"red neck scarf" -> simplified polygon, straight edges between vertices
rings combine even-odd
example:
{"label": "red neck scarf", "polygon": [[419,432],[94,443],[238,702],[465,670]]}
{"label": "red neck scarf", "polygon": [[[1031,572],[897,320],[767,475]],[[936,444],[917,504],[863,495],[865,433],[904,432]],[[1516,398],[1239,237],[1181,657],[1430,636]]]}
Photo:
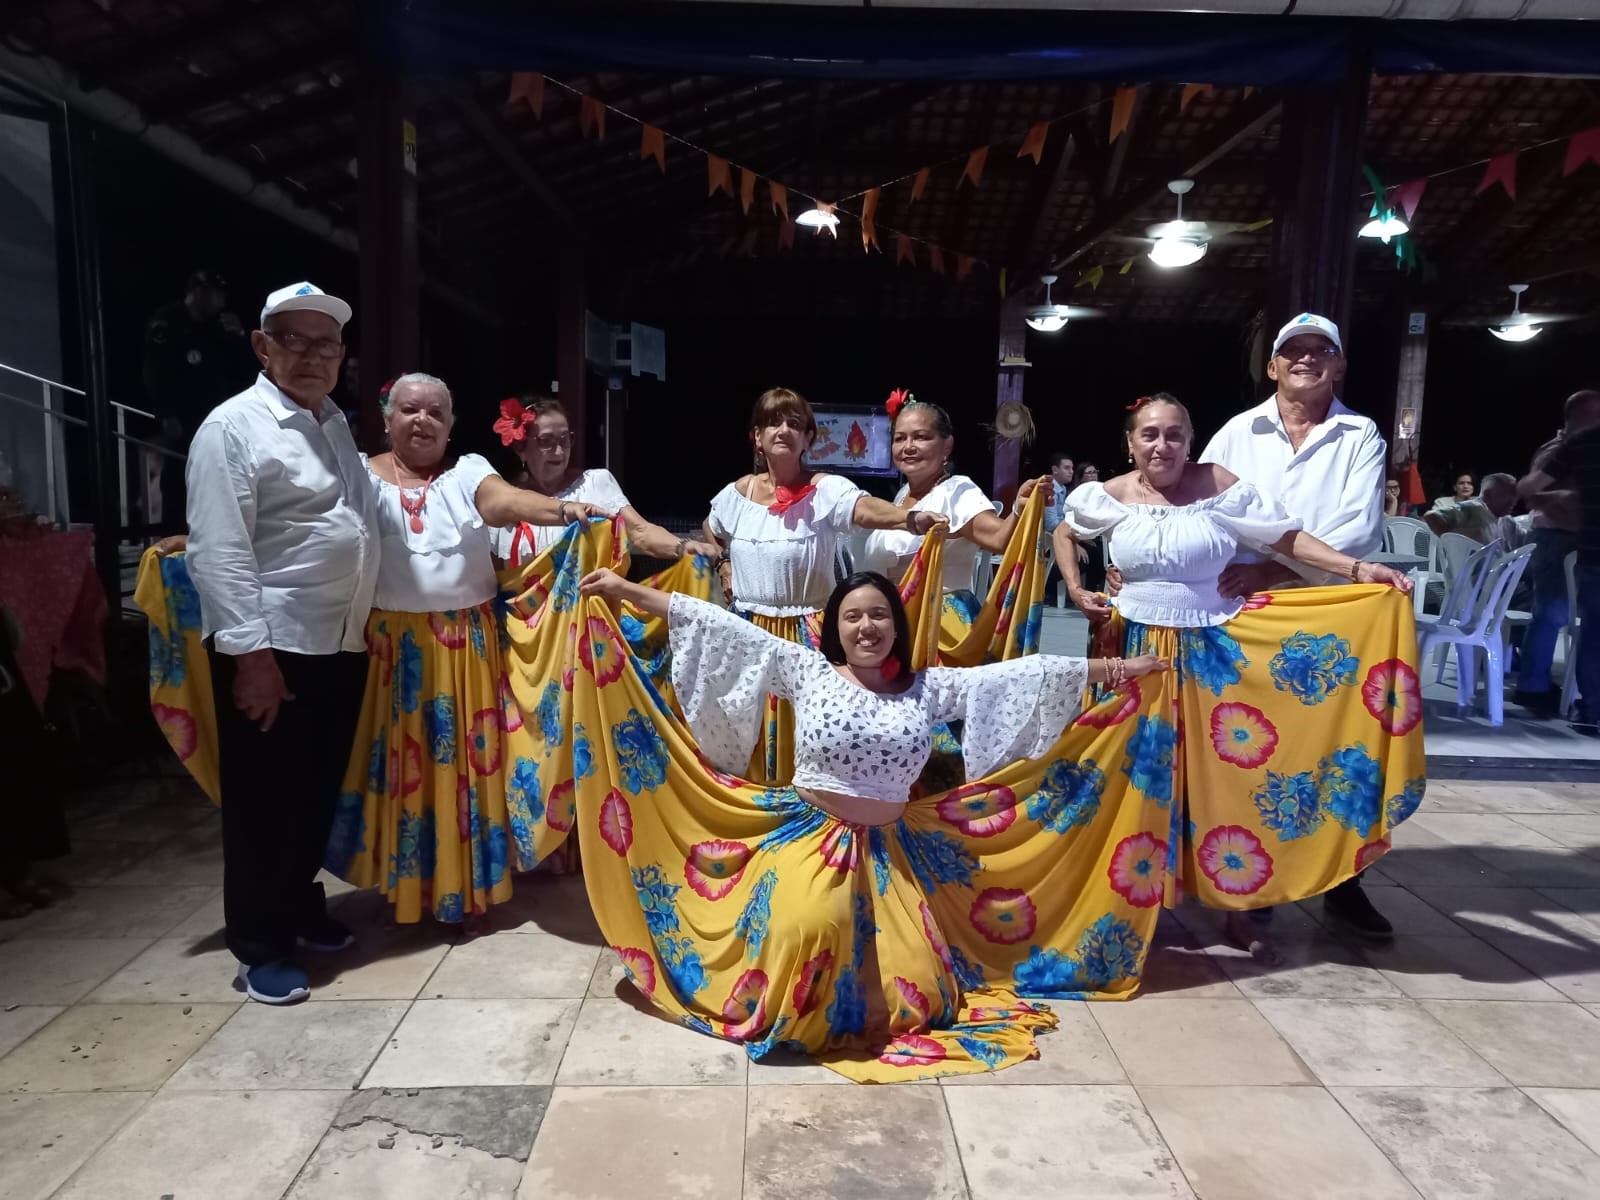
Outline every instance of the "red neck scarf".
{"label": "red neck scarf", "polygon": [[810,482],[802,486],[794,488],[775,484],[775,500],[768,507],[769,514],[782,515],[816,491],[816,486]]}

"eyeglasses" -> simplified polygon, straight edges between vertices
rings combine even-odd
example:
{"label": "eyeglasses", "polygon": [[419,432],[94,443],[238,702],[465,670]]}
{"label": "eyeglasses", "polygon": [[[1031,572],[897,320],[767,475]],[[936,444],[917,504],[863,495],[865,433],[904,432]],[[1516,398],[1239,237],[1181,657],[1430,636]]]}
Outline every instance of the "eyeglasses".
{"label": "eyeglasses", "polygon": [[557,434],[544,434],[536,436],[533,440],[533,444],[541,450],[549,452],[569,447],[573,444],[573,435],[568,432]]}
{"label": "eyeglasses", "polygon": [[1278,356],[1290,362],[1298,361],[1309,357],[1314,360],[1329,359],[1339,356],[1341,352],[1335,345],[1303,345],[1295,348],[1287,344],[1278,351]]}
{"label": "eyeglasses", "polygon": [[265,336],[274,341],[290,354],[298,355],[313,354],[325,360],[337,359],[343,355],[346,348],[342,342],[332,339],[315,339],[293,332],[279,332],[263,329]]}

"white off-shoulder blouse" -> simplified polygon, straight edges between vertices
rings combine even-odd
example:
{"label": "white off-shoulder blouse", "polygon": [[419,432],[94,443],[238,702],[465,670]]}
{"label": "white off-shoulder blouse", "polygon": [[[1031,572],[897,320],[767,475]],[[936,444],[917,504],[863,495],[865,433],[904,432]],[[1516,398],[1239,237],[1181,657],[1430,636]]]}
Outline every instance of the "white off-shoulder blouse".
{"label": "white off-shoulder blouse", "polygon": [[[911,510],[933,512],[947,519],[951,535],[946,541],[944,555],[943,588],[946,593],[972,590],[976,563],[983,550],[975,543],[958,535],[981,513],[995,512],[990,498],[966,475],[954,475],[941,480]],[[866,535],[862,558],[865,569],[879,571],[897,584],[922,544],[923,536],[904,530],[873,530]],[[902,485],[894,500],[898,506],[907,494],[909,485]]]}
{"label": "white off-shoulder blouse", "polygon": [[1239,613],[1245,598],[1222,596],[1217,587],[1218,576],[1233,561],[1241,545],[1257,551],[1302,528],[1302,522],[1286,513],[1278,502],[1241,479],[1217,495],[1183,506],[1126,504],[1112,497],[1100,482],[1089,483],[1074,490],[1067,498],[1063,520],[1076,536],[1087,539],[1106,535],[1111,557],[1123,574],[1123,587],[1112,603],[1124,617],[1146,624],[1183,628],[1220,625]]}
{"label": "white off-shoulder blouse", "polygon": [[733,483],[713,497],[708,522],[711,532],[726,544],[732,569],[734,604],[740,609],[778,617],[802,615],[823,609],[833,587],[835,555],[840,539],[849,533],[856,504],[867,493],[839,475],[824,474],[818,478],[815,491],[780,515],[741,494]]}
{"label": "white off-shoulder blouse", "polygon": [[[467,454],[433,480],[427,491],[422,512],[422,530],[414,531],[400,501],[401,489],[374,473],[365,454],[362,458],[374,491],[380,537],[380,550],[374,608],[399,612],[438,612],[475,606],[491,600],[498,590],[491,545],[492,528],[486,525],[476,503],[476,493],[483,480],[497,473],[483,456]],[[406,493],[414,502],[422,489],[406,488]]]}
{"label": "white off-shoulder blouse", "polygon": [[[555,543],[564,531],[563,525],[538,526],[523,522],[516,526],[494,530],[494,554],[510,567],[522,566]],[[613,516],[630,504],[612,473],[604,469],[584,470],[569,486],[551,495],[558,502],[592,503]]]}
{"label": "white off-shoulder blouse", "polygon": [[720,769],[737,775],[746,768],[757,738],[767,693],[790,700],[795,713],[795,785],[900,806],[932,753],[931,728],[939,722],[964,721],[961,741],[967,777],[975,780],[1008,763],[1045,754],[1076,715],[1087,678],[1086,660],[1041,654],[973,668],[932,668],[920,672],[902,694],[875,694],[844,677],[820,652],[768,633],[717,606],[676,593],[670,599],[671,673],[676,695],[704,754]]}

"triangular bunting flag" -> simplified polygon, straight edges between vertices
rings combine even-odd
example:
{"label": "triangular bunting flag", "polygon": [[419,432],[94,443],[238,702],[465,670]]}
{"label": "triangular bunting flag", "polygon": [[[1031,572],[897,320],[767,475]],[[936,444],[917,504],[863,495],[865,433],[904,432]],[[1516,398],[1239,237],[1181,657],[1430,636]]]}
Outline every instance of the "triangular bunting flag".
{"label": "triangular bunting flag", "polygon": [[747,215],[750,211],[754,198],[757,175],[748,168],[740,167],[740,201],[743,212]]}
{"label": "triangular bunting flag", "polygon": [[643,159],[652,157],[656,160],[661,171],[665,173],[665,143],[663,130],[645,123],[641,130],[641,142],[639,157]]}
{"label": "triangular bunting flag", "polygon": [[1569,175],[1586,163],[1592,161],[1600,164],[1600,125],[1574,135],[1569,142],[1565,157],[1563,175]]}
{"label": "triangular bunting flag", "polygon": [[1033,125],[1026,136],[1018,152],[1017,157],[1031,156],[1038,166],[1041,162],[1049,127],[1049,122],[1041,121]]}
{"label": "triangular bunting flag", "polygon": [[925,167],[917,172],[913,184],[911,195],[911,203],[915,203],[923,195],[930,178],[931,168]]}
{"label": "triangular bunting flag", "polygon": [[1214,93],[1214,86],[1207,84],[1185,84],[1180,97],[1180,114],[1185,111],[1193,99],[1203,94],[1210,98]]}
{"label": "triangular bunting flag", "polygon": [[509,95],[506,102],[507,108],[519,100],[525,101],[535,117],[542,119],[542,111],[544,102],[545,78],[542,74],[527,72],[512,73]]}
{"label": "triangular bunting flag", "polygon": [[795,235],[795,224],[786,218],[780,223],[778,243],[780,250],[786,249],[793,250]]}
{"label": "triangular bunting flag", "polygon": [[915,245],[912,238],[908,234],[902,233],[896,233],[896,265],[908,261],[915,265],[916,260],[915,253]]}
{"label": "triangular bunting flag", "polygon": [[1273,224],[1274,219],[1270,217],[1244,226],[1241,231],[1247,233],[1256,232]]}
{"label": "triangular bunting flag", "polygon": [[1130,258],[1123,262],[1118,272],[1119,275],[1128,275],[1134,264],[1134,258]]}
{"label": "triangular bunting flag", "polygon": [[928,249],[930,269],[936,273],[942,275],[946,272],[942,249],[936,245],[929,245]]}
{"label": "triangular bunting flag", "polygon": [[730,165],[727,159],[715,155],[707,154],[708,182],[708,197],[724,190],[730,197],[734,196]]}
{"label": "triangular bunting flag", "polygon": [[875,216],[882,189],[874,186],[864,194],[862,211],[860,219],[863,250],[867,251],[874,247],[879,248],[875,224]]}
{"label": "triangular bunting flag", "polygon": [[595,97],[585,95],[581,97],[579,123],[581,132],[585,137],[593,130],[596,134],[596,141],[604,140],[605,132],[605,120],[606,110],[604,104]]}
{"label": "triangular bunting flag", "polygon": [[989,149],[986,145],[971,152],[968,159],[961,178],[970,181],[975,188],[979,185]]}
{"label": "triangular bunting flag", "polygon": [[[816,204],[817,209],[822,212],[830,215],[835,214],[837,207],[837,202],[825,202],[818,200]],[[833,238],[837,239],[837,221],[825,227]]]}
{"label": "triangular bunting flag", "polygon": [[957,280],[965,280],[970,274],[974,265],[974,260],[971,256],[958,254],[956,276]]}
{"label": "triangular bunting flag", "polygon": [[1081,281],[1088,282],[1092,290],[1097,290],[1103,279],[1104,273],[1104,267],[1098,265],[1085,272],[1081,277]]}
{"label": "triangular bunting flag", "polygon": [[1411,222],[1429,181],[1425,178],[1419,178],[1397,186],[1390,192],[1389,201],[1392,206],[1402,210],[1408,224]]}
{"label": "triangular bunting flag", "polygon": [[1482,193],[1497,183],[1501,185],[1509,197],[1514,200],[1516,196],[1516,175],[1517,151],[1511,151],[1495,156],[1489,160],[1485,173],[1477,189],[1477,193]]}
{"label": "triangular bunting flag", "polygon": [[786,223],[789,219],[789,212],[786,185],[769,180],[768,184],[770,201],[773,212],[780,214]]}
{"label": "triangular bunting flag", "polygon": [[1131,120],[1138,91],[1137,87],[1119,87],[1114,95],[1108,142],[1113,142],[1126,131]]}

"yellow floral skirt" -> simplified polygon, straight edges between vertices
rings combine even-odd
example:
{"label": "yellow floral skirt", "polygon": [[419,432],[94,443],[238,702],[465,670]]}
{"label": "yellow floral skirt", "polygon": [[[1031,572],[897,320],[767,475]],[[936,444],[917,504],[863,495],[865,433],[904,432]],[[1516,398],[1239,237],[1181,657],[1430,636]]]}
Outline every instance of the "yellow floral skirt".
{"label": "yellow floral skirt", "polygon": [[1137,681],[1117,715],[1135,726],[1129,753],[1130,779],[1170,816],[1163,836],[1171,854],[1165,900],[1171,905],[1187,894],[1214,908],[1247,909],[1284,903],[1319,894],[1356,875],[1390,849],[1390,830],[1415,812],[1426,789],[1422,710],[1413,610],[1408,598],[1390,588],[1369,585],[1294,589],[1258,594],[1224,626],[1182,630],[1128,623],[1121,629],[1126,655],[1154,653],[1174,662],[1177,686],[1168,700],[1152,711],[1136,689],[1149,690],[1148,679]]}
{"label": "yellow floral skirt", "polygon": [[[531,564],[508,621],[513,686],[525,708],[543,679],[571,679],[558,698],[573,736],[539,763],[541,792],[576,797],[575,830],[585,845],[584,879],[601,928],[638,988],[667,1015],[700,1032],[738,1041],[757,1059],[780,1047],[803,1050],[854,1080],[892,1081],[992,1070],[1036,1056],[1035,1034],[1055,1024],[1053,1013],[1020,997],[1124,999],[1135,994],[1159,909],[1166,859],[1167,809],[1142,793],[1127,769],[1132,723],[1105,719],[1123,705],[1118,695],[1068,729],[1042,760],[1016,763],[957,789],[921,795],[893,825],[872,828],[844,823],[807,804],[791,787],[753,785],[711,769],[676,713],[624,649],[616,618],[602,601],[581,598],[562,579],[625,560],[603,523],[595,522],[564,563]],[[1140,699],[1152,713],[1175,699],[1158,681]]]}
{"label": "yellow floral skirt", "polygon": [[209,663],[202,639],[200,599],[189,576],[183,553],[161,557],[152,546],[143,553],[137,574],[134,601],[147,618],[149,643],[149,693],[152,714],[168,743],[214,804],[220,801],[220,772],[216,720]]}
{"label": "yellow floral skirt", "polygon": [[[1037,488],[1025,505],[1001,559],[996,566],[987,596],[981,600],[970,589],[946,593],[938,610],[938,663],[953,666],[976,666],[987,662],[1004,661],[1038,652],[1043,620],[1043,594],[1046,575],[1043,499]],[[920,556],[909,566],[901,584],[902,595],[910,604],[910,597],[923,591],[923,560]]]}
{"label": "yellow floral skirt", "polygon": [[[769,695],[765,699],[760,734],[746,773],[748,781],[764,784],[782,784],[792,780],[794,765],[794,721],[792,708],[788,701]],[[820,647],[821,611],[802,615],[777,617],[741,609],[735,602],[732,610],[759,628],[784,639],[816,649]]]}

